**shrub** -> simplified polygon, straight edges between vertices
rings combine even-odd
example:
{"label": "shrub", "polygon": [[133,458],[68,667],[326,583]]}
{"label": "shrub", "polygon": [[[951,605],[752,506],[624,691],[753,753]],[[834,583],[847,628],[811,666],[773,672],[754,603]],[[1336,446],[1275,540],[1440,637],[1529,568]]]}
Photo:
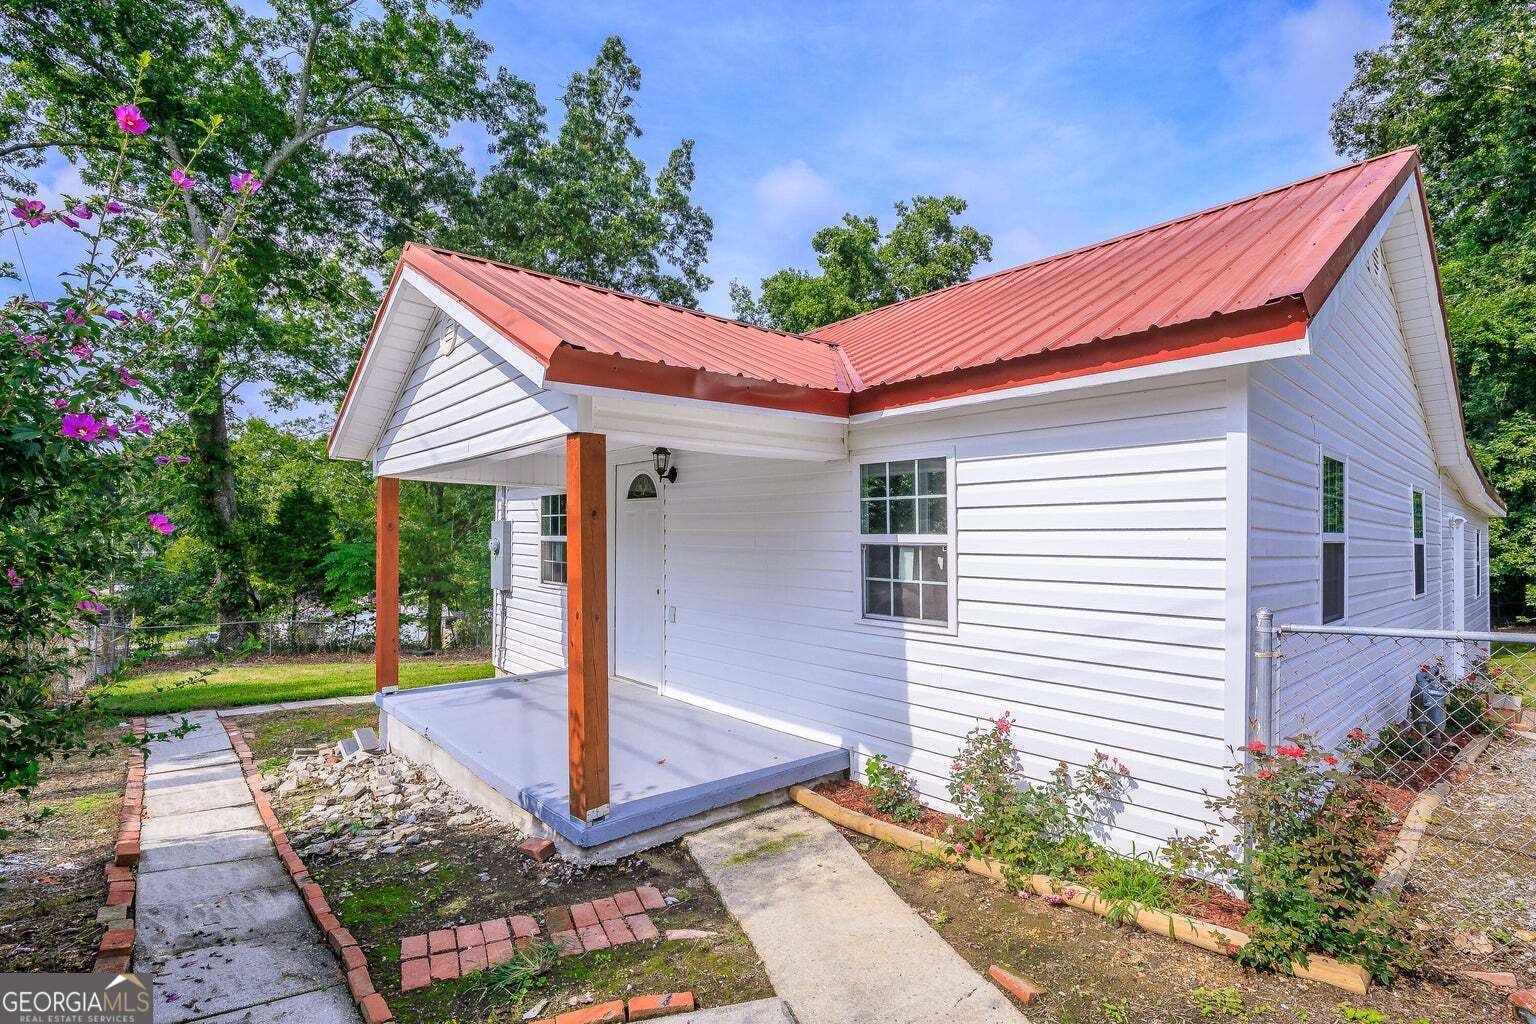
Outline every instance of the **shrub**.
{"label": "shrub", "polygon": [[865,767],[868,788],[871,792],[871,801],[876,809],[900,823],[911,823],[922,818],[923,809],[918,800],[918,791],[911,775],[898,766],[891,764],[883,754],[877,754],[867,759]]}
{"label": "shrub", "polygon": [[976,852],[998,859],[1014,876],[1040,873],[1066,877],[1095,864],[1103,852],[1091,834],[1129,784],[1129,771],[1121,761],[1098,751],[1089,766],[1074,773],[1063,760],[1043,783],[1028,784],[1011,738],[1013,720],[1006,714],[972,730],[952,765],[948,792],[966,824],[952,827],[948,837],[958,855]]}
{"label": "shrub", "polygon": [[1390,818],[1390,810],[1372,783],[1350,770],[1353,753],[1347,748],[1340,756],[1318,748],[1305,735],[1271,749],[1256,741],[1248,749],[1252,766],[1239,763],[1231,767],[1232,783],[1228,795],[1207,801],[1231,830],[1245,839],[1249,849],[1246,859],[1217,831],[1182,845],[1194,863],[1236,880],[1253,908],[1244,920],[1252,940],[1238,951],[1237,960],[1250,966],[1284,969],[1295,963],[1306,963],[1309,952],[1320,952],[1361,966],[1382,981],[1390,977],[1409,957],[1405,913],[1400,901],[1375,896],[1375,866]]}

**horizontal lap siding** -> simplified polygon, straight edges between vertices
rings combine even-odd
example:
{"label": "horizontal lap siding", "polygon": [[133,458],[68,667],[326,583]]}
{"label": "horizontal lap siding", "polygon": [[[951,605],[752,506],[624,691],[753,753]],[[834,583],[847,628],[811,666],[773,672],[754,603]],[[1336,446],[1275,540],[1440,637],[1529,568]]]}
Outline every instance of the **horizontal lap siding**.
{"label": "horizontal lap siding", "polygon": [[497,519],[512,523],[512,590],[493,592],[493,660],[498,671],[520,673],[563,668],[565,664],[566,634],[565,588],[543,584],[539,582],[539,498],[510,497],[506,489],[497,488]]}
{"label": "horizontal lap siding", "polygon": [[[1439,473],[1390,287],[1366,266],[1369,252],[1360,254],[1311,330],[1311,355],[1257,364],[1250,373],[1250,607],[1270,607],[1277,623],[1315,624],[1321,622],[1320,466],[1323,453],[1343,458],[1347,465],[1347,591],[1345,625],[1438,629],[1442,624],[1442,594],[1451,584],[1441,565],[1443,511]],[[1277,736],[1308,732],[1331,746],[1357,724],[1379,730],[1405,707],[1423,648],[1412,644],[1299,636],[1284,638],[1275,698]],[[1414,599],[1411,490],[1425,494],[1426,594]]]}
{"label": "horizontal lap siding", "polygon": [[[677,618],[666,626],[665,675],[669,695],[854,750],[859,759],[880,752],[913,771],[927,800],[945,806],[948,765],[971,727],[1008,709],[1019,722],[1015,737],[1030,776],[1043,779],[1060,759],[1082,766],[1100,748],[1129,762],[1137,785],[1117,819],[1117,844],[1146,848],[1205,821],[1202,790],[1220,788],[1224,762],[1225,380],[1208,376],[1183,385],[1162,383],[962,412],[923,424],[893,421],[852,427],[853,461],[825,465],[685,454],[666,501],[666,591]],[[952,448],[956,457],[958,628],[956,635],[884,630],[859,623],[856,464],[904,452]]]}
{"label": "horizontal lap siding", "polygon": [[541,389],[494,354],[488,347],[460,327],[456,344],[445,354],[438,345],[448,321],[441,319],[432,327],[397,400],[395,409],[378,444],[375,459],[380,474],[405,473],[448,462],[461,461],[559,437],[567,432],[571,412],[570,399]]}

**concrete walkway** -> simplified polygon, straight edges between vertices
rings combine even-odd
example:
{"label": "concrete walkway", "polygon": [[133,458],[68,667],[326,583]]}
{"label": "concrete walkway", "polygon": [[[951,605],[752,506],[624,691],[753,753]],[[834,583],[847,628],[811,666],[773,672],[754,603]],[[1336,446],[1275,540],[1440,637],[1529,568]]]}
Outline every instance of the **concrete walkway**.
{"label": "concrete walkway", "polygon": [[[186,717],[201,727],[183,738],[152,743],[147,763],[141,861],[138,867],[136,960],[154,979],[154,1020],[159,1024],[198,1021],[216,1024],[356,1024],[360,1020],[336,960],[318,932],[279,859],[255,807],[227,734],[213,711],[187,713]],[[149,721],[150,732],[174,728],[181,716]]]}
{"label": "concrete walkway", "polygon": [[976,972],[870,868],[827,821],[793,804],[693,834],[684,842],[754,944],[778,993],[789,1005],[800,1024],[1024,1024],[1025,1018],[998,989]]}
{"label": "concrete walkway", "polygon": [[375,694],[365,694],[330,698],[319,698],[299,701],[243,706],[216,710],[220,719],[268,713],[279,711],[300,710],[317,707],[363,705],[375,703]]}

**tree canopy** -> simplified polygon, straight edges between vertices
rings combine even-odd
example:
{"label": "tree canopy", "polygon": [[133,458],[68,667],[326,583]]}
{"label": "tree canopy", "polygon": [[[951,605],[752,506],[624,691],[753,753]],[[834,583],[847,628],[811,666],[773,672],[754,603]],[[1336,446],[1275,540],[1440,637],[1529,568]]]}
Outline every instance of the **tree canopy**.
{"label": "tree canopy", "polygon": [[977,264],[991,260],[992,237],[971,226],[955,223],[969,204],[952,194],[941,197],[917,195],[910,204],[898,201],[894,206],[898,222],[883,235],[876,218],[845,214],[840,223],[818,230],[811,241],[821,270],[820,274],[787,267],[763,279],[757,299],[746,285],[733,281],[730,291],[735,315],[743,321],[790,332],[803,332],[969,279]]}
{"label": "tree canopy", "polygon": [[1440,257],[1449,325],[1470,435],[1477,455],[1509,506],[1509,517],[1490,526],[1494,600],[1511,610],[1532,604],[1536,569],[1536,145],[1536,24],[1530,4],[1511,0],[1393,0],[1393,38],[1383,46],[1357,55],[1355,78],[1334,109],[1332,134],[1340,151],[1358,158],[1416,143],[1421,148],[1428,201]]}

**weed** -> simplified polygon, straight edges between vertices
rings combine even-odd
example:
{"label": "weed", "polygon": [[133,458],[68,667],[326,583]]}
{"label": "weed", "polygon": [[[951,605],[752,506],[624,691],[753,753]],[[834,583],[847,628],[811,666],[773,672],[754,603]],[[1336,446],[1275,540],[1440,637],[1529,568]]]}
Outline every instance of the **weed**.
{"label": "weed", "polygon": [[941,911],[934,917],[934,925],[941,927],[950,922],[950,915],[948,911]]}
{"label": "weed", "polygon": [[1129,857],[1112,853],[1105,856],[1092,876],[1093,882],[1109,906],[1107,917],[1113,924],[1120,924],[1144,908],[1162,909],[1172,904],[1169,877],[1152,855],[1137,855],[1133,852]]}
{"label": "weed", "polygon": [[1338,1019],[1346,1024],[1387,1024],[1388,1019],[1386,1015],[1380,1011],[1369,1008],[1359,1008],[1340,1003],[1337,1008]]}
{"label": "weed", "polygon": [[1105,998],[1100,1002],[1100,1010],[1104,1018],[1112,1024],[1126,1024],[1128,1017],[1128,1005],[1126,1001],[1118,1001]]}
{"label": "weed", "polygon": [[1249,1020],[1249,1012],[1239,991],[1231,986],[1213,989],[1201,986],[1192,990],[1191,997],[1197,1010],[1203,1018],[1209,1019],[1224,1018],[1242,1021]]}
{"label": "weed", "polygon": [[511,958],[480,973],[471,989],[485,999],[507,1000],[519,998],[531,990],[545,984],[547,974],[559,959],[560,946],[549,942],[540,942],[516,952]]}

